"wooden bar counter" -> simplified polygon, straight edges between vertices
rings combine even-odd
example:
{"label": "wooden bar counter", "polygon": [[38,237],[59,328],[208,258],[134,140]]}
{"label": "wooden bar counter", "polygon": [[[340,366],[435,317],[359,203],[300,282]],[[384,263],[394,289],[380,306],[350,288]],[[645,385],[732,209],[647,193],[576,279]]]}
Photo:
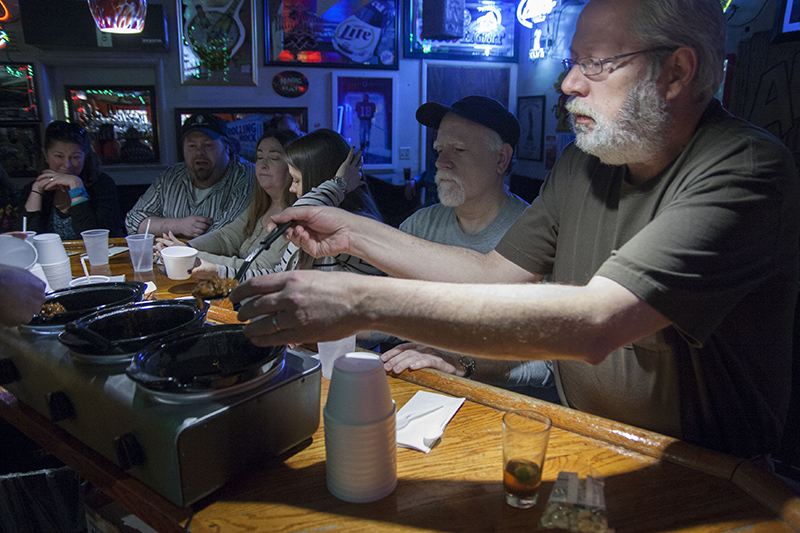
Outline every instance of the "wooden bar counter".
{"label": "wooden bar counter", "polygon": [[[426,370],[389,378],[390,389],[399,409],[420,389],[467,399],[446,428],[441,441],[429,454],[397,448],[398,487],[391,495],[375,503],[353,504],[336,499],[326,488],[323,423],[310,440],[189,507],[178,508],[1,388],[0,415],[159,532],[225,533],[339,531],[546,531],[537,524],[559,470],[604,477],[609,526],[619,532],[730,532],[734,531],[777,532],[800,531],[800,497],[779,479],[748,462],[683,443],[678,440],[460,378]],[[539,505],[529,510],[514,509],[504,503],[502,483],[502,412],[523,407],[547,413],[553,421]],[[151,274],[133,274],[127,252],[111,258],[109,266],[91,272],[126,276],[127,280],[155,281],[157,299],[189,295],[193,282],[172,282],[158,265]],[[229,306],[213,306],[208,319],[222,323],[237,322]],[[0,351],[11,350],[19,337],[0,327]],[[329,381],[322,379],[321,405],[325,403]],[[76,254],[73,258],[73,274],[83,275]],[[66,243],[68,250],[82,251],[82,243]]]}

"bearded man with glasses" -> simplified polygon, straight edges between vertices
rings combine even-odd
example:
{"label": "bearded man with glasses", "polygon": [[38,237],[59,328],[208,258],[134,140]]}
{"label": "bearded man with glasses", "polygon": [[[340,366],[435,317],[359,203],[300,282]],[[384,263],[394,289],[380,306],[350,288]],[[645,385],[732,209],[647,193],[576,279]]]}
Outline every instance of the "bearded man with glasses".
{"label": "bearded man with glasses", "polygon": [[[452,351],[497,359],[554,359],[555,380],[563,403],[571,407],[682,439],[701,446],[747,458],[777,450],[787,413],[791,386],[792,325],[798,286],[800,226],[800,182],[791,153],[772,135],[726,112],[713,97],[722,81],[726,24],[719,0],[590,0],[578,19],[561,91],[570,96],[568,107],[577,142],[566,148],[542,187],[540,195],[491,252],[485,254],[427,243],[375,223],[331,209],[289,209],[274,221],[296,221],[288,236],[314,255],[355,254],[398,279],[299,272],[257,279],[240,286],[230,295],[233,302],[261,294],[240,308],[240,320],[273,313],[279,332],[266,319],[249,325],[244,330],[259,345],[337,339],[366,327]],[[552,283],[537,283],[549,274]]]}

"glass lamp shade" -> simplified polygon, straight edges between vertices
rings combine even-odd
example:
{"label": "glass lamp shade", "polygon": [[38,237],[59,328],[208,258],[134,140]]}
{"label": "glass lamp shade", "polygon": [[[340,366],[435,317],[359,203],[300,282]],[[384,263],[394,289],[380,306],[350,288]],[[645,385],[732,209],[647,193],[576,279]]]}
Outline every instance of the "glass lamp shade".
{"label": "glass lamp shade", "polygon": [[140,33],[144,28],[147,5],[146,0],[87,0],[97,28],[103,32],[125,34]]}

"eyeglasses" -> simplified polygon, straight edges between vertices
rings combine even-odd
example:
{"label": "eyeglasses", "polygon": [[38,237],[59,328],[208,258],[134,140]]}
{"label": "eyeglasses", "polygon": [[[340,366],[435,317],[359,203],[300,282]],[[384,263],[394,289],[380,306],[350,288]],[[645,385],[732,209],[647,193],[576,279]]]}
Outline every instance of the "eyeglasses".
{"label": "eyeglasses", "polygon": [[639,54],[664,50],[672,50],[672,48],[666,47],[657,47],[638,51],[604,58],[587,57],[574,60],[570,59],[563,59],[562,64],[567,72],[571,71],[576,64],[584,76],[596,76],[603,72],[603,65],[607,62]]}

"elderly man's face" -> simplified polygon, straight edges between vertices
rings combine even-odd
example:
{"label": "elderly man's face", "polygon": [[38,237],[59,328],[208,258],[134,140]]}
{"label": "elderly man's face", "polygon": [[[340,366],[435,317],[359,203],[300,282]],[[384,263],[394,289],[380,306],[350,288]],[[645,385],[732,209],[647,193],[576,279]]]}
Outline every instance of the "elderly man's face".
{"label": "elderly man's face", "polygon": [[[567,106],[572,127],[576,135],[576,144],[581,149],[600,158],[604,163],[619,165],[649,160],[662,149],[670,118],[669,104],[662,94],[657,80],[647,79],[647,63],[645,54],[638,54],[605,63],[601,74],[588,77],[582,74],[579,67],[574,66],[562,83],[562,91],[571,96]],[[625,28],[631,8],[630,0],[594,0],[588,4],[580,16],[571,47],[573,59],[589,57],[603,58],[638,51],[645,47],[629,34]]]}
{"label": "elderly man's face", "polygon": [[502,172],[498,175],[498,167],[499,151],[492,148],[486,134],[491,133],[489,129],[452,113],[448,113],[441,121],[433,148],[439,153],[436,161],[437,173],[435,177],[440,202],[445,206],[456,207],[467,201],[479,198],[488,190],[503,185]]}
{"label": "elderly man's face", "polygon": [[214,140],[202,132],[196,131],[187,134],[184,138],[183,148],[185,161],[190,175],[194,184],[200,188],[205,188],[209,187],[218,181],[224,173],[229,161],[227,146],[221,139]]}

